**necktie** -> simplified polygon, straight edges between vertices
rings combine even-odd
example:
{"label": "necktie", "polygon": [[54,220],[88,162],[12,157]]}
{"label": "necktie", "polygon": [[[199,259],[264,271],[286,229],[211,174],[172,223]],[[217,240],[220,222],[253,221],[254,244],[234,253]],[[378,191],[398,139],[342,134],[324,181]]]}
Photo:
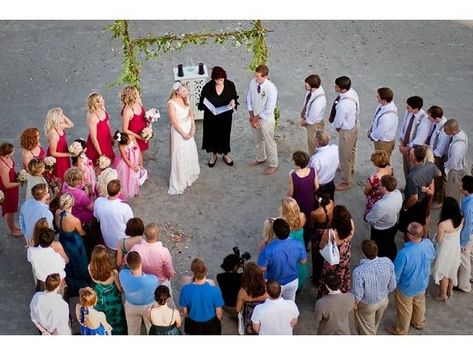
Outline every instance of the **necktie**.
{"label": "necktie", "polygon": [[[436,148],[435,147],[436,141],[437,139],[434,139],[434,141],[432,145],[430,144],[432,136],[436,129],[437,125],[437,123],[436,122],[433,126],[433,127],[427,138],[426,143],[427,145],[431,145],[432,149]],[[436,134],[436,138],[438,137],[438,134]]]}
{"label": "necktie", "polygon": [[305,117],[306,109],[307,111],[307,106],[312,94],[312,91],[311,91],[307,94],[303,108],[301,112],[301,118],[304,118]]}
{"label": "necktie", "polygon": [[[381,110],[382,106],[380,106],[377,110],[374,117],[374,119],[375,121],[377,116]],[[376,128],[378,127],[379,123],[379,118],[376,122],[375,127]]]}
{"label": "necktie", "polygon": [[258,84],[257,89],[257,93],[260,94],[261,90],[261,86],[262,85]]}
{"label": "necktie", "polygon": [[338,103],[340,99],[340,95],[338,95],[334,102],[331,110],[330,115],[328,119],[330,123],[333,123],[335,117],[336,111],[336,106]]}
{"label": "necktie", "polygon": [[411,132],[413,124],[415,117],[415,116],[413,113],[412,115],[409,122],[405,132],[404,134],[403,141],[404,145],[406,145],[409,143],[410,139]]}

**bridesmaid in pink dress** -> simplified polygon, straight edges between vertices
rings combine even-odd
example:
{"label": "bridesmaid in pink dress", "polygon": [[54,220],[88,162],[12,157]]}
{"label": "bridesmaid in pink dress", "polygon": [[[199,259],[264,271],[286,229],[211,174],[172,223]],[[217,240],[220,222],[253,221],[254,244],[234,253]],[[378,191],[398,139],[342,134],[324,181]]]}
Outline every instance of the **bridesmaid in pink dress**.
{"label": "bridesmaid in pink dress", "polygon": [[68,151],[68,145],[66,139],[66,134],[65,129],[74,127],[74,125],[72,121],[64,115],[61,108],[54,108],[49,110],[46,117],[45,126],[45,131],[49,145],[47,154],[56,158],[56,164],[52,174],[62,181],[66,170],[71,167],[71,163],[70,159],[71,155]]}
{"label": "bridesmaid in pink dress", "polygon": [[138,90],[133,86],[126,86],[121,90],[122,118],[122,130],[130,136],[134,137],[142,153],[149,149],[149,143],[144,140],[140,135],[141,131],[148,125],[145,119],[145,109],[142,104],[142,101]]}
{"label": "bridesmaid in pink dress", "polygon": [[120,156],[117,157],[114,164],[114,168],[116,169],[118,177],[122,184],[121,192],[126,199],[139,195],[139,190],[138,173],[142,167],[142,154],[134,137],[130,136],[126,133],[117,131],[114,136],[114,139],[119,143]]}
{"label": "bridesmaid in pink dress", "polygon": [[88,110],[87,121],[89,132],[86,147],[87,148],[86,155],[96,166],[98,158],[102,155],[107,156],[113,164],[115,158],[115,154],[113,150],[113,141],[109,119],[109,115],[105,110],[104,98],[99,93],[94,92],[88,96],[87,101]]}
{"label": "bridesmaid in pink dress", "polygon": [[40,133],[38,128],[26,128],[22,133],[20,138],[20,142],[22,149],[22,158],[23,168],[28,171],[28,163],[34,158],[40,160],[45,157],[45,153],[44,149],[40,146]]}
{"label": "bridesmaid in pink dress", "polygon": [[2,216],[5,216],[7,226],[9,229],[9,233],[11,236],[18,237],[22,236],[21,230],[15,225],[15,214],[18,210],[19,194],[19,184],[16,180],[15,162],[13,161],[12,157],[14,153],[14,146],[10,143],[2,143],[0,146],[0,189],[4,195],[4,200],[1,205],[2,207]]}

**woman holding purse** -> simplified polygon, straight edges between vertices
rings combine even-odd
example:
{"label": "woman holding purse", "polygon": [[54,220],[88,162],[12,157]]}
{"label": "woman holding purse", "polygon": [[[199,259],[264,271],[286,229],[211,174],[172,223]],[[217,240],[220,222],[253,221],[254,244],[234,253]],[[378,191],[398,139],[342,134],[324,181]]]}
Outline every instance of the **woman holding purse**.
{"label": "woman holding purse", "polygon": [[329,226],[329,229],[324,232],[319,246],[322,251],[329,241],[333,240],[338,248],[340,260],[338,264],[332,265],[326,260],[324,261],[321,273],[321,278],[318,290],[317,298],[319,299],[329,293],[324,282],[325,275],[328,271],[332,271],[339,275],[341,282],[340,290],[343,293],[349,292],[351,285],[350,264],[351,254],[351,241],[355,231],[355,227],[350,213],[343,205],[336,205],[333,210],[333,216]]}

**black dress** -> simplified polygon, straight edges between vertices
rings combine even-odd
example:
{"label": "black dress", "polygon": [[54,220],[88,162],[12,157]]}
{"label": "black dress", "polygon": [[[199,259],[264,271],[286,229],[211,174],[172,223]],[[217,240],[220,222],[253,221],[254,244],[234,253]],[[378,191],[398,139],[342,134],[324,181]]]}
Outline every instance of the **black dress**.
{"label": "black dress", "polygon": [[232,99],[235,100],[235,105],[238,105],[238,96],[233,82],[226,79],[224,81],[224,89],[220,95],[217,94],[214,79],[205,84],[201,92],[200,101],[198,107],[199,110],[204,111],[203,128],[203,134],[202,149],[205,149],[209,153],[211,152],[217,154],[226,154],[230,152],[230,139],[233,109],[215,116],[213,114],[203,103],[205,97],[209,101],[216,107],[228,105]]}

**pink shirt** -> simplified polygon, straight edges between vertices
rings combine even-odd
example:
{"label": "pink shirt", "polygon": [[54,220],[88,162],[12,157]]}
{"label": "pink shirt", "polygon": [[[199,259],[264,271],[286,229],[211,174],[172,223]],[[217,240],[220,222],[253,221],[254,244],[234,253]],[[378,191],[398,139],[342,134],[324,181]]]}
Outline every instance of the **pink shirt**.
{"label": "pink shirt", "polygon": [[150,243],[145,240],[138,244],[132,247],[131,251],[137,251],[142,259],[142,268],[144,273],[156,275],[161,283],[172,278],[176,273],[173,268],[171,255],[168,249],[162,245],[161,241]]}
{"label": "pink shirt", "polygon": [[63,193],[69,192],[74,198],[74,204],[72,208],[72,214],[79,219],[82,223],[86,223],[90,221],[93,216],[93,212],[87,208],[92,202],[92,201],[85,191],[79,188],[73,188],[64,183],[62,190]]}

